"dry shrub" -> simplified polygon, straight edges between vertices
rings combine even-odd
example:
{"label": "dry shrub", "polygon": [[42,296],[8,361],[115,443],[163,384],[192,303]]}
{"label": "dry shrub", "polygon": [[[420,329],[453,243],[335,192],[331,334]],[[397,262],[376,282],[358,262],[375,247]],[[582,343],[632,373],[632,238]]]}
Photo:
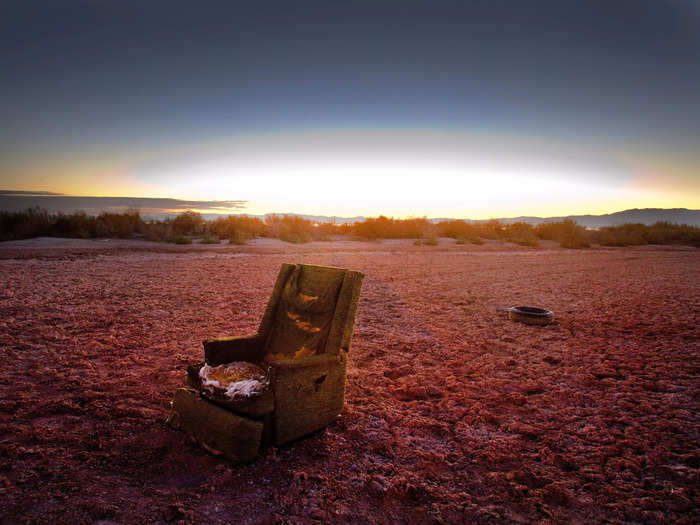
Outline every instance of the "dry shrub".
{"label": "dry shrub", "polygon": [[361,222],[357,222],[352,225],[351,230],[353,234],[362,239],[374,240],[379,239],[389,239],[408,238],[421,239],[435,236],[438,231],[435,225],[426,218],[395,219],[382,216],[375,218],[368,218]]}
{"label": "dry shrub", "polygon": [[566,219],[559,222],[548,222],[537,225],[534,229],[535,233],[540,239],[558,241],[562,247],[574,249],[586,247],[590,246],[589,238],[591,234],[584,227],[580,226],[570,219]]}
{"label": "dry shrub", "polygon": [[686,224],[679,225],[666,222],[658,222],[650,226],[636,223],[623,224],[619,226],[600,228],[594,235],[594,239],[600,244],[606,246],[620,246],[654,244],[682,244],[696,246],[700,246],[700,228]]}
{"label": "dry shrub", "polygon": [[480,237],[493,240],[496,239],[504,239],[506,236],[506,232],[505,228],[503,224],[496,220],[490,220],[489,222],[483,223],[478,224],[478,233]]}
{"label": "dry shrub", "polygon": [[176,235],[167,238],[166,241],[170,243],[181,245],[188,245],[193,243],[192,238],[183,236],[181,235]]}
{"label": "dry shrub", "polygon": [[109,237],[128,238],[133,236],[138,233],[141,234],[145,232],[145,224],[137,210],[130,210],[125,213],[117,213],[103,212],[96,218],[97,236],[102,237]]}
{"label": "dry shrub", "polygon": [[205,222],[200,213],[189,210],[180,214],[172,220],[172,226],[175,233],[179,235],[190,235],[203,233],[205,226]]}
{"label": "dry shrub", "polygon": [[210,233],[217,236],[222,239],[226,239],[235,244],[244,244],[248,241],[259,236],[265,236],[267,233],[267,228],[264,222],[260,218],[241,215],[230,215],[225,217],[219,217],[213,221],[207,222],[207,228]]}
{"label": "dry shrub", "polygon": [[527,223],[521,222],[517,222],[501,226],[500,231],[500,235],[510,242],[516,243],[521,246],[537,247],[539,243],[533,226]]}
{"label": "dry shrub", "polygon": [[253,238],[247,232],[240,230],[234,230],[228,238],[229,244],[240,245],[244,245]]}
{"label": "dry shrub", "polygon": [[576,233],[569,234],[565,234],[560,241],[560,245],[565,248],[572,249],[585,248],[590,247],[590,243],[584,234]]}
{"label": "dry shrub", "polygon": [[220,240],[218,236],[214,236],[207,234],[206,234],[200,239],[200,244],[220,244]]}
{"label": "dry shrub", "polygon": [[44,235],[49,235],[51,220],[47,212],[37,207],[28,209],[20,212],[12,212],[0,211],[0,241],[10,240],[29,238]]}
{"label": "dry shrub", "polygon": [[644,225],[640,224],[628,224],[615,227],[611,227],[601,228],[597,234],[598,243],[604,246],[618,246],[641,245],[647,244],[643,234]]}
{"label": "dry shrub", "polygon": [[517,244],[521,246],[535,247],[539,246],[539,242],[537,237],[532,233],[530,234],[524,234],[520,236],[510,238],[509,241]]}
{"label": "dry shrub", "polygon": [[311,239],[309,235],[304,232],[287,232],[289,233],[284,233],[279,236],[280,239],[284,241],[289,243],[300,244],[310,242]]}
{"label": "dry shrub", "polygon": [[700,246],[700,228],[684,224],[674,224],[666,222],[658,222],[645,228],[644,236],[648,243],[653,244],[684,244],[696,246]]}
{"label": "dry shrub", "polygon": [[122,213],[105,212],[96,217],[87,215],[84,211],[79,211],[69,214],[60,213],[50,214],[45,210],[38,208],[34,208],[18,212],[0,212],[0,240],[11,240],[43,236],[84,238],[107,237],[127,238],[139,234],[145,234],[147,227],[137,210],[132,210]]}
{"label": "dry shrub", "polygon": [[495,239],[506,240],[524,246],[537,246],[539,239],[557,241],[564,248],[586,248],[593,242],[606,246],[620,246],[654,244],[679,244],[700,246],[700,228],[690,225],[659,222],[653,225],[631,224],[589,230],[568,219],[557,222],[547,222],[534,226],[520,222],[505,224],[495,220],[481,223],[471,223],[461,220],[448,220],[433,224],[427,218],[395,219],[381,216],[360,222],[337,225],[329,223],[317,223],[298,216],[284,215],[269,215],[264,219],[242,215],[231,215],[207,221],[197,212],[185,211],[173,219],[144,221],[137,210],[129,210],[123,213],[105,212],[96,217],[79,211],[69,214],[50,214],[38,207],[18,212],[0,211],[0,241],[44,236],[90,238],[100,237],[115,238],[141,237],[148,240],[174,242],[173,239],[195,235],[204,235],[203,242],[214,242],[218,239],[228,239],[231,244],[243,244],[259,236],[270,236],[294,243],[303,243],[312,240],[330,241],[334,235],[347,235],[364,240],[376,240],[390,238],[411,238],[421,240],[415,244],[436,245],[438,236],[456,238],[458,244],[483,244],[483,239]]}
{"label": "dry shrub", "polygon": [[268,235],[291,243],[305,243],[310,241],[313,235],[314,225],[312,221],[297,216],[289,215],[268,215],[265,220]]}

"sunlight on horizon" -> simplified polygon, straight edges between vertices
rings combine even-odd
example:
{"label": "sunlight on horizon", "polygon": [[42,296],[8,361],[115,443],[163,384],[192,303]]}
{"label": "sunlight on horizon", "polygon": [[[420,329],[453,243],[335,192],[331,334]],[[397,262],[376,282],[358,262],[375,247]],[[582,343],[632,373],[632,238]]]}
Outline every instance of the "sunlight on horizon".
{"label": "sunlight on horizon", "polygon": [[171,188],[179,198],[215,199],[234,198],[251,201],[245,212],[253,214],[283,212],[337,216],[376,215],[482,218],[524,215],[555,215],[607,213],[635,207],[676,207],[689,193],[650,191],[649,174],[644,172],[645,179],[620,160],[604,151],[572,148],[552,141],[525,140],[520,138],[439,131],[347,130],[330,132],[306,132],[239,137],[228,142],[191,148],[170,159],[152,158],[127,172],[133,181],[147,181],[157,187],[172,184]]}
{"label": "sunlight on horizon", "polygon": [[241,210],[206,210],[206,213],[292,213],[337,216],[418,216],[486,219],[494,217],[600,214],[642,207],[700,207],[698,182],[694,178],[698,160],[691,156],[684,165],[675,165],[648,152],[634,156],[617,154],[612,151],[550,140],[439,130],[349,130],[345,129],[245,135],[211,141],[109,157],[93,155],[87,163],[74,166],[64,159],[53,167],[63,173],[62,183],[47,188],[43,182],[50,164],[35,167],[31,177],[22,177],[24,189],[56,191],[75,195],[177,198],[187,200],[248,200],[248,206]]}

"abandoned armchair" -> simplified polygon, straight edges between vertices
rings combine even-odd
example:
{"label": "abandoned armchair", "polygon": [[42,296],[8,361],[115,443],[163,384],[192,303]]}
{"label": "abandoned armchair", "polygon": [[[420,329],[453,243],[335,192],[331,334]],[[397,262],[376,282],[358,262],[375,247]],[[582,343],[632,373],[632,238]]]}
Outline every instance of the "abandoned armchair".
{"label": "abandoned armchair", "polygon": [[343,409],[347,360],[363,276],[360,272],[337,268],[283,263],[257,333],[246,336],[204,340],[205,362],[187,368],[188,387],[178,389],[175,393],[168,421],[171,426],[185,431],[210,451],[223,454],[234,461],[246,462],[254,459],[262,443],[284,444],[326,426]]}

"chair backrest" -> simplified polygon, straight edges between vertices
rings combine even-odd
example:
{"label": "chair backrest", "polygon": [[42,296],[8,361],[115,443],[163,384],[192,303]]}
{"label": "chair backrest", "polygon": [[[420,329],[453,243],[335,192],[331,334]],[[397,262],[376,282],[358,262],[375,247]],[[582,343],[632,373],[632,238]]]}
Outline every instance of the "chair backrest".
{"label": "chair backrest", "polygon": [[363,274],[359,272],[339,268],[285,263],[281,268],[258,331],[265,341],[264,352],[269,360],[285,360],[323,353],[338,353],[341,349],[348,351],[350,345]]}

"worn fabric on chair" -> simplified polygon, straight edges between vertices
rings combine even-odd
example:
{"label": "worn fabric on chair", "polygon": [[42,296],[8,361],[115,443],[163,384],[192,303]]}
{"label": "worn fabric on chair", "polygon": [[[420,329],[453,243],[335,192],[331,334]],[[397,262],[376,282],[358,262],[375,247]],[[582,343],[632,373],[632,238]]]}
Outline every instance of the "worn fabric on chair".
{"label": "worn fabric on chair", "polygon": [[217,366],[211,366],[204,363],[189,366],[187,372],[188,384],[202,394],[202,396],[218,405],[229,409],[239,414],[247,415],[256,418],[261,418],[274,410],[274,398],[270,383],[268,371],[261,367],[249,362],[238,361]]}
{"label": "worn fabric on chair", "polygon": [[343,273],[327,276],[320,284],[315,280],[313,289],[307,284],[302,266],[297,266],[292,272],[285,284],[267,342],[265,360],[272,361],[291,359],[308,356],[323,352],[334,313]]}
{"label": "worn fabric on chair", "polygon": [[262,393],[269,385],[269,379],[265,370],[252,363],[239,361],[213,367],[206,364],[198,371],[201,382],[202,391],[211,394],[224,396],[230,400],[254,397]]}

